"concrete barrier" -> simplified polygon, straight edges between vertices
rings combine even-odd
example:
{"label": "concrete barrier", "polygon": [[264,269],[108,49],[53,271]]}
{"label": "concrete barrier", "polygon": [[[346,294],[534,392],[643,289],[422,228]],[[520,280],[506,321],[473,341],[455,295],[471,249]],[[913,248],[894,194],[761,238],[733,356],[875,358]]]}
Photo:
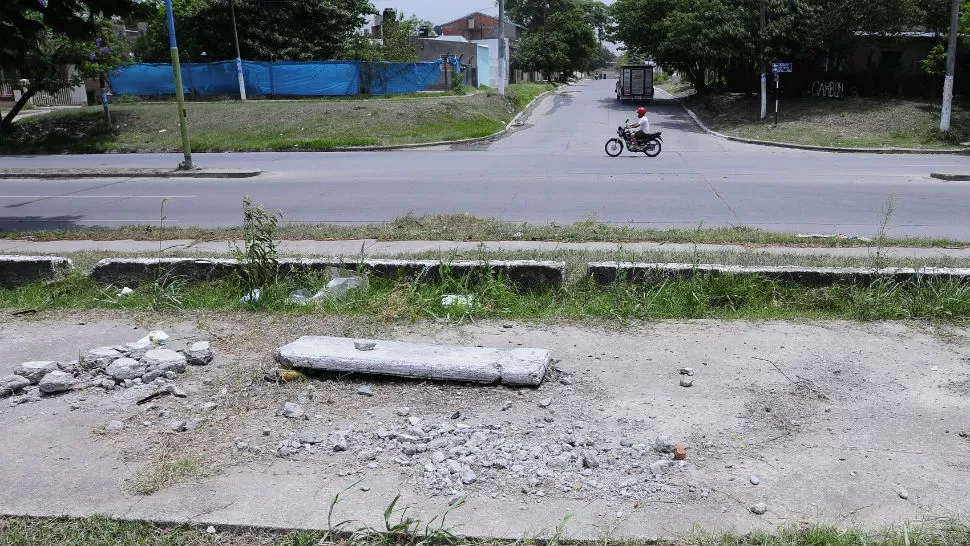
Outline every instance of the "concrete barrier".
{"label": "concrete barrier", "polygon": [[314,336],[305,336],[276,350],[276,360],[285,366],[341,373],[358,373],[372,375],[385,375],[408,378],[538,387],[542,382],[551,363],[551,356],[549,350],[522,348],[502,350],[492,348],[406,343],[402,342]]}
{"label": "concrete barrier", "polygon": [[37,256],[0,255],[0,286],[11,288],[36,282],[54,279],[69,272],[74,266],[71,260],[63,257]]}
{"label": "concrete barrier", "polygon": [[963,281],[970,280],[970,269],[956,268],[890,268],[884,269],[862,268],[821,268],[790,266],[763,266],[759,267],[704,264],[611,262],[592,262],[588,264],[587,275],[597,282],[604,284],[625,280],[633,282],[640,282],[656,279],[681,277],[685,278],[697,275],[753,275],[773,280],[784,281],[809,286],[821,286],[842,283],[868,283],[881,278],[889,278],[894,280],[907,281],[918,279],[939,279]]}
{"label": "concrete barrier", "polygon": [[[104,259],[97,263],[92,272],[92,278],[99,282],[115,284],[135,285],[145,282],[150,282],[162,275],[178,277],[188,281],[207,281],[230,276],[238,270],[238,262],[232,259],[162,258],[132,258],[128,259]],[[419,278],[435,281],[439,281],[446,270],[457,276],[463,276],[486,267],[486,262],[477,260],[457,261],[446,263],[434,260],[404,260],[376,259],[354,260],[336,257],[332,258],[279,259],[281,274],[286,275],[325,271],[330,268],[337,268],[368,273],[372,275],[386,277]],[[487,263],[493,274],[500,274],[516,286],[524,288],[546,288],[562,286],[565,276],[565,263],[523,260],[510,261],[491,261]]]}
{"label": "concrete barrier", "polygon": [[95,264],[90,276],[97,282],[134,286],[166,277],[183,279],[189,281],[209,281],[229,276],[236,272],[238,265],[236,260],[230,259],[157,258],[127,258],[123,259],[104,259]]}

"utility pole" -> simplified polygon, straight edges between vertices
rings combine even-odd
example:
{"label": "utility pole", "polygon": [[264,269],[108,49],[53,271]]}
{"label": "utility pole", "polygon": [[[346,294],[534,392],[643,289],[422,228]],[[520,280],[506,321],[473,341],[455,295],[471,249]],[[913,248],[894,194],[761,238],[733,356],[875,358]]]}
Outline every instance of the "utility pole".
{"label": "utility pole", "polygon": [[498,0],[499,6],[499,13],[498,66],[498,92],[501,96],[505,94],[506,51],[505,40],[505,0]]}
{"label": "utility pole", "polygon": [[766,61],[765,56],[765,46],[764,42],[765,38],[766,15],[765,0],[761,0],[760,7],[760,38],[759,36],[760,48],[759,55],[761,63],[760,93],[761,99],[761,107],[760,118],[763,122],[767,115],[767,96],[766,98],[767,88],[765,66]]}
{"label": "utility pole", "polygon": [[178,110],[178,114],[180,130],[183,148],[184,161],[179,165],[179,169],[185,170],[189,170],[194,168],[191,156],[191,151],[186,116],[183,88],[182,83],[180,62],[176,38],[172,5],[172,0],[165,0],[167,15],[167,19],[170,42],[170,49],[173,65],[175,88]]}
{"label": "utility pole", "polygon": [[960,9],[960,0],[952,0],[951,27],[948,46],[947,65],[947,70],[945,81],[941,119],[940,130],[945,132],[950,129],[954,80],[959,29]]}
{"label": "utility pole", "polygon": [[235,47],[237,55],[236,60],[236,69],[239,87],[240,99],[243,101],[247,101],[241,58],[234,8],[234,4],[235,0],[230,0],[230,5],[234,36]]}

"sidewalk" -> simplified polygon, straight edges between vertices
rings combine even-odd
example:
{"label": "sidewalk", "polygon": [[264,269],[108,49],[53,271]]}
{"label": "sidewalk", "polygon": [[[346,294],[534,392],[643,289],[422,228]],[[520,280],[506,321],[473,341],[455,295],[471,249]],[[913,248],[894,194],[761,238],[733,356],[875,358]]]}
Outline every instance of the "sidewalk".
{"label": "sidewalk", "polygon": [[[303,334],[344,335],[354,330],[353,319],[183,313],[143,325],[119,312],[75,312],[6,318],[0,325],[0,376],[27,360],[71,360],[90,348],[134,341],[149,328],[166,330],[174,349],[191,340],[211,340],[217,357],[208,367],[195,367],[174,381],[188,398],[163,397],[141,406],[135,404],[153,388],[76,391],[10,407],[6,398],[0,406],[0,461],[0,514],[49,516],[106,514],[114,517],[207,524],[326,528],[330,502],[341,493],[332,521],[351,519],[383,528],[381,514],[398,492],[409,516],[427,521],[444,512],[450,499],[466,495],[466,504],[449,515],[445,526],[458,534],[515,539],[550,533],[570,515],[565,534],[573,539],[669,537],[695,529],[742,532],[807,522],[873,530],[905,521],[961,516],[970,510],[965,475],[970,443],[957,433],[967,431],[968,329],[956,328],[939,333],[898,323],[692,321],[651,323],[642,327],[477,322],[465,325],[430,323],[382,326],[372,337],[416,342],[551,349],[558,371],[537,389],[341,377],[280,385],[261,379],[273,365],[272,349]],[[688,456],[682,466],[654,449],[658,437],[685,444]],[[150,496],[131,493],[132,482],[175,477]],[[475,479],[460,480],[433,452],[474,469]],[[276,413],[285,401],[302,404],[308,419],[288,419]],[[333,450],[322,438],[343,430],[348,450]],[[173,433],[170,422],[202,420],[195,430]],[[680,387],[679,367],[694,368],[693,387]],[[749,508],[764,502],[769,511],[758,517]],[[104,432],[110,421],[121,421],[123,430]],[[374,396],[356,394],[366,383]]]}
{"label": "sidewalk", "polygon": [[[753,252],[777,255],[826,255],[840,257],[869,257],[879,251],[883,257],[898,259],[970,258],[970,247],[961,248],[865,247],[845,247],[839,248],[729,245],[669,243],[613,243],[605,242],[571,243],[533,241],[491,241],[482,243],[474,241],[379,241],[372,239],[356,240],[316,241],[309,240],[279,241],[277,251],[284,254],[319,256],[386,256],[434,252],[446,253],[455,251],[472,252],[480,249],[487,252],[512,251],[534,251],[549,252],[572,251],[620,251],[625,256],[633,256],[638,253],[663,251],[687,253],[694,252]],[[0,253],[31,255],[95,251],[154,254],[158,252],[160,241],[93,241],[87,240],[42,242],[0,239]],[[202,242],[186,239],[162,241],[160,247],[183,252],[194,252],[204,255],[229,255],[235,247],[243,248],[243,242],[212,241]]]}

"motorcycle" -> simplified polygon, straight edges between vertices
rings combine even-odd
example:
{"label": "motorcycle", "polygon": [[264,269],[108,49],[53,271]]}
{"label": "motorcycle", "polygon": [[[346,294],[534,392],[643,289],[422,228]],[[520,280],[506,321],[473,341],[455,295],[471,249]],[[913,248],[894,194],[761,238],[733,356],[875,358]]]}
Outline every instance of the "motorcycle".
{"label": "motorcycle", "polygon": [[606,154],[612,157],[618,157],[623,151],[624,147],[633,153],[642,152],[649,157],[655,157],[660,154],[662,147],[662,132],[651,133],[647,134],[645,140],[642,144],[636,142],[633,132],[625,127],[629,122],[629,119],[624,122],[624,125],[618,128],[617,134],[619,138],[612,138],[607,141],[605,147]]}

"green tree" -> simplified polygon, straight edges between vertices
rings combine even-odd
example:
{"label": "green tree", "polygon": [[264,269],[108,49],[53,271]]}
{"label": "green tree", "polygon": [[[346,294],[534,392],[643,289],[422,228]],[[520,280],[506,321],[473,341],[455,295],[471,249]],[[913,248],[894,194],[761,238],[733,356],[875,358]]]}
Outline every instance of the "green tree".
{"label": "green tree", "polygon": [[[512,62],[516,67],[526,70],[539,70],[548,80],[553,72],[560,72],[565,79],[574,71],[583,70],[595,56],[599,46],[594,26],[597,9],[594,5],[601,3],[587,0],[507,0],[506,8],[509,19],[526,27],[519,49],[513,57]],[[608,21],[603,20],[604,29]]]}
{"label": "green tree", "polygon": [[128,15],[137,11],[138,6],[130,0],[24,0],[4,0],[0,5],[0,65],[7,73],[14,73],[29,82],[21,97],[0,122],[0,133],[9,132],[14,118],[35,94],[42,91],[54,93],[66,88],[81,84],[85,79],[95,77],[117,67],[123,60],[119,43],[110,24],[110,17]]}
{"label": "green tree", "polygon": [[412,39],[422,22],[414,16],[406,19],[401,15],[396,15],[392,18],[385,17],[382,24],[382,36],[373,37],[368,34],[356,34],[352,36],[341,55],[346,58],[368,61],[413,62],[417,61],[417,53],[415,44]]}
{"label": "green tree", "polygon": [[[355,38],[358,29],[366,23],[366,16],[377,12],[368,0],[312,0],[268,2],[261,0],[177,0],[174,11],[180,49],[195,55],[205,51],[210,59],[231,59],[236,57],[230,7],[230,2],[234,2],[241,57],[250,60],[327,60],[339,57]],[[149,32],[137,43],[136,52],[145,61],[165,62],[170,58],[164,9],[160,9],[150,24]]]}

